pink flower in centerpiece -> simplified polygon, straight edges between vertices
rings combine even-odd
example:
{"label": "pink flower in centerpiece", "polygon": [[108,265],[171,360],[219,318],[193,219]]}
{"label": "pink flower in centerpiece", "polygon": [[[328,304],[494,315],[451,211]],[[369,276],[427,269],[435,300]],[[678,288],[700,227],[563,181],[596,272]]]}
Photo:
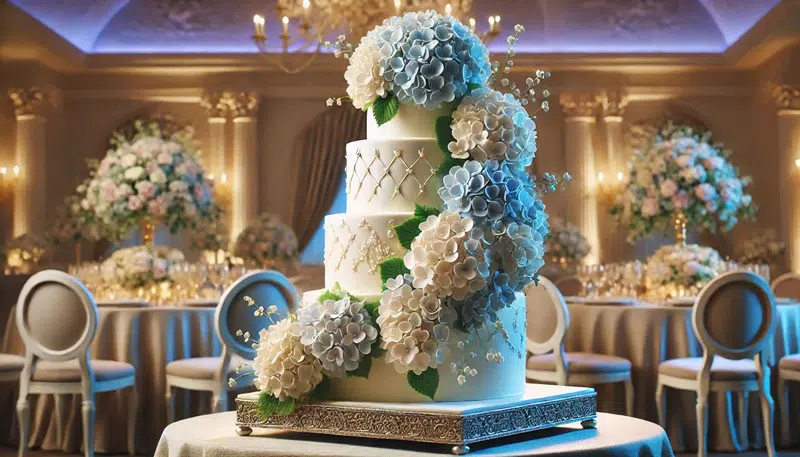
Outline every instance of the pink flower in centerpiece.
{"label": "pink flower in centerpiece", "polygon": [[116,159],[112,156],[108,155],[103,159],[98,167],[97,172],[98,176],[103,176],[108,174],[112,166],[116,165],[117,163]]}
{"label": "pink flower in centerpiece", "polygon": [[661,183],[660,187],[661,195],[666,198],[670,198],[675,195],[678,189],[677,183],[673,179],[669,179]]}
{"label": "pink flower in centerpiece", "polygon": [[172,155],[167,152],[162,151],[158,155],[156,159],[158,164],[165,165],[171,165],[173,161],[173,159]]}
{"label": "pink flower in centerpiece", "polygon": [[156,186],[152,182],[148,181],[142,181],[135,185],[136,189],[139,194],[144,200],[148,200],[152,198],[155,194],[156,190]]}
{"label": "pink flower in centerpiece", "polygon": [[655,215],[658,213],[659,205],[658,200],[653,197],[646,197],[643,201],[641,211],[643,217],[650,217]]}
{"label": "pink flower in centerpiece", "polygon": [[708,201],[705,203],[705,207],[707,211],[712,212],[712,213],[716,211],[718,207],[716,202],[712,200],[713,201]]}
{"label": "pink flower in centerpiece", "polygon": [[675,210],[682,210],[688,207],[689,200],[689,196],[687,192],[683,191],[679,191],[673,196],[672,200]]}
{"label": "pink flower in centerpiece", "polygon": [[701,200],[706,202],[711,200],[716,197],[716,191],[713,186],[707,183],[703,183],[695,187],[695,195]]}
{"label": "pink flower in centerpiece", "polygon": [[199,171],[199,167],[197,163],[193,160],[189,158],[186,158],[183,164],[184,165],[185,175],[195,178]]}
{"label": "pink flower in centerpiece", "polygon": [[196,184],[194,187],[194,195],[196,200],[198,204],[203,205],[207,204],[210,198],[208,189],[204,186]]}
{"label": "pink flower in centerpiece", "polygon": [[689,275],[694,275],[701,269],[702,265],[699,263],[695,261],[689,261],[684,265],[685,273]]}
{"label": "pink flower in centerpiece", "polygon": [[128,209],[134,211],[138,210],[142,208],[144,204],[144,200],[139,196],[137,195],[133,195],[128,198]]}
{"label": "pink flower in centerpiece", "polygon": [[168,201],[166,195],[160,195],[148,203],[148,212],[155,216],[159,217],[165,215],[167,211]]}
{"label": "pink flower in centerpiece", "polygon": [[134,193],[133,188],[128,184],[121,184],[117,189],[115,195],[115,200],[125,200]]}
{"label": "pink flower in centerpiece", "polygon": [[100,200],[106,203],[111,203],[116,200],[117,190],[117,186],[113,181],[109,180],[103,180],[100,186]]}

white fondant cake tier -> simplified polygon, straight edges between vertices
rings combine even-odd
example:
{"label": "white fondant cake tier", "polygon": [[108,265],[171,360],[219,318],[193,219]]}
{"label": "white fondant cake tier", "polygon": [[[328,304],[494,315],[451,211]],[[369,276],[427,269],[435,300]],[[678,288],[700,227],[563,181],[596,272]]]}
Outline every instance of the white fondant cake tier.
{"label": "white fondant cake tier", "polygon": [[331,288],[338,283],[345,290],[357,296],[365,293],[373,294],[381,290],[381,279],[378,264],[389,257],[404,255],[405,251],[398,242],[392,227],[408,219],[412,214],[397,214],[366,215],[350,214],[339,214],[327,216],[324,223],[325,237],[325,288]]}
{"label": "white fondant cake tier", "polygon": [[450,110],[447,106],[436,110],[428,110],[421,107],[410,105],[401,105],[396,115],[388,122],[378,126],[371,109],[367,112],[367,139],[399,139],[403,138],[430,139],[435,139],[435,121],[439,116],[449,115]]}
{"label": "white fondant cake tier", "polygon": [[435,171],[445,158],[434,139],[368,139],[352,142],[347,145],[346,170],[347,214],[370,214],[413,213],[415,202],[424,205],[441,206],[441,201],[437,194],[441,182]]}
{"label": "white fondant cake tier", "polygon": [[[504,359],[502,363],[487,361],[484,351],[474,358],[468,358],[468,365],[477,370],[476,376],[467,377],[466,383],[460,386],[457,380],[457,375],[451,372],[450,364],[463,354],[456,346],[458,340],[465,336],[456,330],[452,332],[449,344],[450,356],[438,369],[440,379],[437,392],[434,397],[434,401],[477,401],[516,396],[525,393],[525,348],[526,302],[523,294],[517,294],[517,298],[513,305],[497,313],[510,337],[507,342],[498,335],[494,337],[494,349],[502,355]],[[410,403],[408,402],[430,402],[431,400],[412,389],[408,383],[406,374],[399,373],[381,357],[372,360],[371,370],[368,378],[347,377],[331,380],[330,392],[331,400]],[[310,291],[303,295],[303,304],[312,303],[322,291]],[[360,297],[367,299],[379,299],[378,295]]]}

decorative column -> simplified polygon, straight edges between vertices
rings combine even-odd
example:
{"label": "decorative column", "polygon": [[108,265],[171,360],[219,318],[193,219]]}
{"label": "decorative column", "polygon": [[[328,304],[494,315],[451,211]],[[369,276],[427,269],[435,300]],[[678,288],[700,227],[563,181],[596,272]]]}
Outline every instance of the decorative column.
{"label": "decorative column", "polygon": [[255,93],[238,93],[232,95],[230,102],[230,109],[232,114],[234,127],[232,172],[229,181],[232,192],[232,206],[231,241],[246,227],[247,223],[258,215],[258,171],[257,140],[257,112],[258,100]]}
{"label": "decorative column", "polygon": [[596,173],[593,146],[593,131],[596,119],[596,112],[599,105],[597,97],[593,94],[563,94],[560,98],[565,118],[565,142],[566,168],[573,177],[573,181],[568,187],[568,195],[567,220],[578,226],[593,248],[584,261],[590,264],[599,262],[601,247],[599,242],[597,204],[595,189],[596,185]]}
{"label": "decorative column", "polygon": [[787,242],[787,261],[791,272],[800,272],[800,207],[800,167],[795,163],[800,157],[800,90],[786,85],[780,85],[775,88],[774,93],[778,111],[778,160],[780,199],[782,239]]}
{"label": "decorative column", "polygon": [[13,237],[43,229],[47,218],[46,201],[46,124],[44,95],[38,88],[24,89],[9,89],[9,96],[15,108],[16,124],[16,142],[14,155],[15,165],[19,166],[19,174],[14,190],[13,221]]}
{"label": "decorative column", "polygon": [[201,105],[206,109],[208,116],[209,131],[208,160],[206,165],[208,170],[213,174],[217,184],[224,180],[223,175],[227,176],[228,171],[226,161],[226,126],[228,113],[230,94],[226,92],[208,92],[203,94],[201,101]]}
{"label": "decorative column", "polygon": [[629,159],[629,152],[624,140],[623,119],[625,109],[628,103],[626,94],[619,92],[606,92],[601,95],[602,116],[606,142],[605,159],[603,167],[598,170],[603,172],[605,176],[603,191],[607,193],[600,203],[599,213],[599,236],[602,247],[601,262],[612,262],[624,259],[629,249],[626,240],[626,234],[619,230],[613,217],[608,212],[614,200],[623,187],[625,175],[628,171],[626,165]]}

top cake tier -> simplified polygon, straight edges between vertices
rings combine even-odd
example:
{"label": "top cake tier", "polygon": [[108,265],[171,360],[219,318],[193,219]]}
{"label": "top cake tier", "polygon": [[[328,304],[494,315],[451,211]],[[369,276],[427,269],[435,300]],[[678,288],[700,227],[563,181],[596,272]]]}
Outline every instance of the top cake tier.
{"label": "top cake tier", "polygon": [[435,139],[435,122],[438,117],[448,115],[450,111],[447,107],[441,108],[437,110],[428,110],[421,107],[409,105],[401,105],[396,115],[390,121],[378,126],[371,109],[367,111],[367,139]]}

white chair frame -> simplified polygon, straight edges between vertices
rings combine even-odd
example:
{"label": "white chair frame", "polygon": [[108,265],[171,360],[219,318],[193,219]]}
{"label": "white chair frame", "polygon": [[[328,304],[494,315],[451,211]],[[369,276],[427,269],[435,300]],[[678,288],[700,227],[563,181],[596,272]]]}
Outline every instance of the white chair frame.
{"label": "white chair frame", "polygon": [[[658,375],[656,394],[657,415],[661,426],[666,428],[666,394],[664,387],[697,392],[696,410],[698,434],[698,457],[707,456],[707,447],[706,434],[708,426],[708,393],[713,392],[739,392],[739,433],[742,438],[742,444],[747,448],[747,427],[749,392],[758,392],[760,396],[764,430],[768,456],[775,456],[773,425],[774,405],[770,390],[770,369],[762,353],[775,331],[777,324],[776,315],[777,311],[775,297],[767,282],[759,276],[751,272],[737,271],[721,275],[709,282],[700,293],[692,311],[692,323],[695,334],[703,349],[703,366],[695,379],[686,379],[662,374]],[[731,283],[742,281],[750,282],[758,288],[769,305],[769,321],[763,326],[760,338],[748,346],[736,349],[724,347],[714,340],[707,329],[703,318],[706,308],[714,294],[721,288]],[[754,362],[757,379],[741,381],[711,381],[711,367],[715,356],[736,360],[748,359],[754,356]]]}
{"label": "white chair frame", "polygon": [[790,445],[790,423],[791,422],[790,411],[788,383],[795,382],[800,383],[800,370],[788,370],[779,368],[778,375],[778,390],[777,395],[781,408],[781,417],[782,437],[786,445]]}
{"label": "white chair frame", "polygon": [[[800,274],[791,272],[789,272],[781,275],[774,279],[771,284],[771,288],[774,294],[776,287],[785,282],[795,281],[800,282]],[[793,298],[792,296],[787,298]]]}
{"label": "white chair frame", "polygon": [[254,360],[256,352],[250,343],[245,344],[231,332],[228,326],[228,312],[234,304],[234,300],[241,291],[256,283],[270,283],[282,289],[287,298],[291,300],[289,311],[293,311],[299,304],[300,298],[294,286],[285,276],[278,272],[270,270],[261,270],[245,274],[230,286],[221,297],[215,313],[215,328],[217,336],[222,343],[222,352],[219,364],[212,379],[198,379],[167,374],[166,379],[166,394],[167,416],[168,423],[174,422],[174,414],[175,408],[173,390],[177,388],[193,391],[211,392],[212,396],[211,403],[212,412],[228,411],[228,392],[238,388],[229,386],[227,377],[229,364],[234,354],[248,360]]}
{"label": "white chair frame", "polygon": [[[27,451],[30,428],[30,412],[27,397],[31,394],[51,394],[55,396],[58,427],[58,441],[62,441],[64,424],[61,424],[62,410],[61,395],[78,394],[82,396],[83,441],[85,457],[92,457],[94,452],[95,406],[94,398],[96,393],[120,390],[130,387],[127,424],[127,445],[129,455],[135,455],[135,431],[137,410],[136,374],[122,378],[105,381],[96,381],[89,354],[89,347],[96,334],[99,317],[97,305],[87,288],[77,279],[63,272],[54,270],[46,270],[35,274],[26,282],[19,296],[16,311],[16,323],[26,348],[25,363],[20,379],[20,391],[17,403],[17,411],[20,430],[19,457],[25,457]],[[35,288],[45,283],[57,283],[69,288],[79,297],[87,314],[87,324],[84,333],[72,346],[64,350],[56,351],[44,347],[27,331],[25,319],[28,298]],[[78,359],[81,371],[81,382],[40,382],[31,380],[38,359],[57,362],[62,362]]]}
{"label": "white chair frame", "polygon": [[591,386],[601,384],[624,382],[626,401],[626,415],[633,417],[634,409],[634,390],[631,371],[619,373],[570,373],[565,347],[566,334],[569,328],[569,311],[563,296],[558,288],[547,278],[539,277],[539,286],[531,284],[528,288],[539,287],[544,287],[548,294],[551,302],[556,310],[556,328],[547,342],[539,343],[526,336],[527,351],[535,355],[540,355],[553,352],[556,363],[556,371],[543,371],[526,369],[526,378],[533,381],[553,383],[559,385],[570,385]]}

